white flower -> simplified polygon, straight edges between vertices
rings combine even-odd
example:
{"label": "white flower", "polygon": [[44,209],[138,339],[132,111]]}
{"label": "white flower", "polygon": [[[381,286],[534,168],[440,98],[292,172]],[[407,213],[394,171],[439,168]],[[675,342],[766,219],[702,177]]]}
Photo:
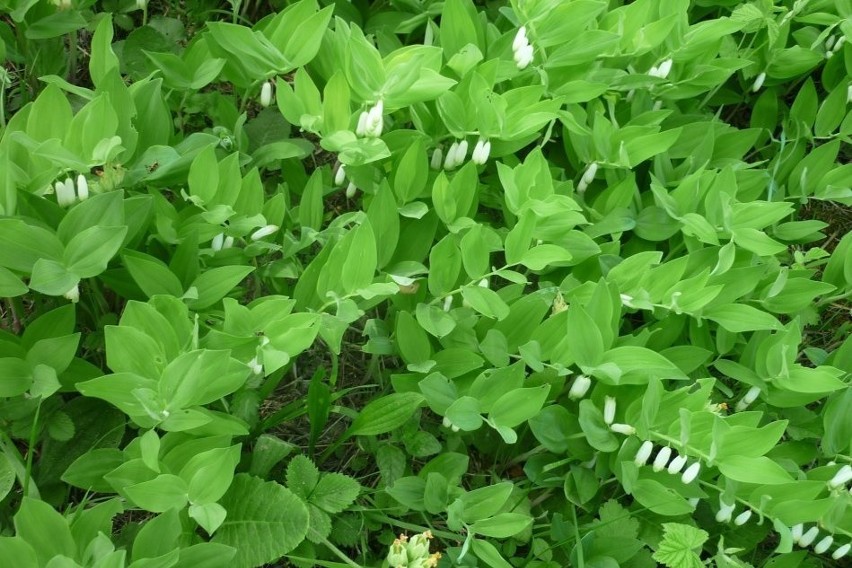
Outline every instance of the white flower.
{"label": "white flower", "polygon": [[670,57],[662,62],[659,66],[657,70],[657,76],[663,79],[667,78],[672,68],[673,62]]}
{"label": "white flower", "polygon": [[484,288],[489,288],[489,282],[488,278],[484,278],[479,281],[478,286]]}
{"label": "white flower", "polygon": [[445,170],[449,170],[454,169],[457,165],[455,161],[458,149],[459,143],[454,141],[448,150],[443,166]]}
{"label": "white flower", "polygon": [[826,552],[830,547],[833,542],[833,536],[829,535],[819,541],[814,547],[814,552],[817,554],[822,554]]}
{"label": "white flower", "polygon": [[849,482],[852,478],[852,465],[847,464],[840,468],[828,483],[828,484],[831,489],[835,489]]}
{"label": "white flower", "polygon": [[219,233],[212,239],[211,244],[211,249],[214,251],[218,251],[222,250],[224,243],[224,239],[225,237],[223,233]]}
{"label": "white flower", "polygon": [[79,174],[77,178],[77,196],[80,201],[86,200],[89,196],[89,189],[86,177],[82,174]]}
{"label": "white flower", "polygon": [[76,283],[72,288],[63,294],[64,297],[69,300],[73,303],[77,303],[79,301],[80,295],[79,287]]}
{"label": "white flower", "polygon": [[579,375],[574,381],[569,391],[568,396],[571,400],[577,400],[583,398],[591,387],[591,379],[587,376],[583,375]]}
{"label": "white flower", "polygon": [[476,164],[481,165],[487,162],[490,152],[491,147],[490,142],[483,139],[479,139],[475,146],[471,156],[472,161]]}
{"label": "white flower", "polygon": [[356,193],[357,189],[357,186],[352,182],[350,182],[347,187],[345,194],[346,198],[350,199],[354,197]]}
{"label": "white flower", "polygon": [[250,361],[249,361],[248,365],[251,370],[255,375],[259,375],[263,373],[263,366],[258,361],[257,357],[255,357]]}
{"label": "white flower", "polygon": [[258,240],[270,235],[278,231],[280,226],[276,225],[269,224],[257,230],[250,236],[251,240]]}
{"label": "white flower", "polygon": [[269,107],[273,101],[273,87],[271,81],[265,81],[262,86],[260,97],[260,103],[262,107]]}
{"label": "white flower", "polygon": [[224,240],[222,248],[227,249],[232,248],[232,247],[234,243],[234,237],[230,236],[226,236]]}
{"label": "white flower", "polygon": [[680,473],[680,472],[686,463],[687,459],[684,455],[678,454],[670,463],[667,469],[668,473],[673,475]]}
{"label": "white flower", "polygon": [[72,4],[71,0],[51,0],[54,5],[58,7],[58,9],[62,10],[66,10],[72,8]]}
{"label": "white flower", "polygon": [[148,0],[136,0],[135,4],[136,4],[137,9],[144,10],[148,4]]}
{"label": "white flower", "polygon": [[741,526],[745,524],[749,520],[752,515],[752,510],[748,509],[737,515],[734,519],[734,524],[737,526]]}
{"label": "white flower", "polygon": [[431,169],[436,170],[440,170],[443,159],[443,153],[441,147],[436,147],[432,154],[430,165]]}
{"label": "white flower", "polygon": [[626,435],[632,435],[636,433],[636,429],[632,425],[616,423],[611,425],[610,426],[610,430],[615,433]]}
{"label": "white flower", "polygon": [[381,136],[383,128],[383,101],[381,99],[369,110],[366,121],[366,136],[377,137]]}
{"label": "white flower", "polygon": [[443,305],[443,309],[445,312],[449,312],[452,305],[452,303],[453,299],[451,295],[445,298],[444,301]]}
{"label": "white flower", "polygon": [[723,523],[722,522],[726,523],[731,520],[732,514],[735,508],[735,504],[726,504],[722,501],[720,495],[720,508],[715,517],[717,522]]}
{"label": "white flower", "polygon": [[684,484],[689,484],[693,482],[699,474],[701,466],[700,462],[694,462],[686,469],[682,475],[681,479]]}
{"label": "white flower", "polygon": [[798,543],[800,547],[805,548],[811,545],[818,535],[819,534],[819,530],[817,526],[812,526],[809,530],[805,532],[799,540]]}
{"label": "white flower", "polygon": [[521,70],[525,69],[534,59],[534,50],[533,46],[528,44],[522,47],[514,52],[514,60],[518,69]]}
{"label": "white flower", "polygon": [[653,111],[658,111],[662,108],[663,102],[662,100],[656,100],[652,108]]}
{"label": "white flower", "polygon": [[799,523],[791,527],[791,535],[794,542],[798,543],[802,536],[803,532],[803,524]]}
{"label": "white flower", "polygon": [[596,162],[592,162],[587,168],[582,177],[581,181],[588,185],[594,180],[596,173],[598,169],[598,165]]}
{"label": "white flower", "polygon": [[760,387],[752,386],[743,397],[737,404],[735,408],[739,411],[745,410],[749,406],[756,400],[760,393]]}
{"label": "white flower", "polygon": [[518,30],[514,39],[512,47],[513,51],[516,51],[525,46],[530,44],[526,35],[526,30],[525,26],[521,26]]}
{"label": "white flower", "polygon": [[688,502],[693,508],[697,507],[697,506],[699,502],[700,501],[698,497],[688,498]]}
{"label": "white flower", "polygon": [[355,132],[358,137],[363,137],[367,135],[368,117],[369,115],[367,111],[362,111],[359,116],[359,117]]}
{"label": "white flower", "polygon": [[71,205],[76,201],[76,197],[74,189],[73,183],[66,183],[70,182],[70,178],[66,182],[56,181],[54,185],[54,189],[56,196],[58,205],[61,207],[66,207]]}
{"label": "white flower", "polygon": [[651,455],[653,451],[653,443],[650,441],[645,441],[640,447],[636,454],[634,459],[634,463],[639,467],[644,466],[647,462]]}
{"label": "white flower", "polygon": [[766,72],[761,72],[756,78],[753,84],[752,88],[752,92],[756,92],[761,89],[766,78]]}
{"label": "white flower", "polygon": [[345,167],[343,164],[340,164],[335,174],[334,181],[335,186],[342,186],[346,178]]}
{"label": "white flower", "polygon": [[468,148],[468,144],[467,140],[462,139],[459,143],[457,148],[456,153],[455,161],[456,165],[461,165],[465,160]]}
{"label": "white flower", "polygon": [[653,66],[648,70],[647,75],[654,77],[659,77],[659,71],[657,66]]}
{"label": "white flower", "polygon": [[835,560],[839,560],[845,556],[849,553],[850,549],[852,549],[852,543],[848,543],[839,547],[833,552],[831,557]]}
{"label": "white flower", "polygon": [[847,87],[847,104],[848,104],[852,103],[852,85],[851,85]]}
{"label": "white flower", "polygon": [[671,456],[672,452],[671,448],[667,446],[663,446],[658,452],[652,465],[654,471],[657,472],[661,471],[665,468],[668,463]]}
{"label": "white flower", "polygon": [[614,420],[615,416],[616,408],[616,399],[610,396],[606,396],[605,398],[603,415],[604,417],[604,422],[608,425],[612,424]]}
{"label": "white flower", "polygon": [[837,39],[835,36],[831,35],[825,40],[824,46],[826,50],[827,51],[831,51],[835,41]]}

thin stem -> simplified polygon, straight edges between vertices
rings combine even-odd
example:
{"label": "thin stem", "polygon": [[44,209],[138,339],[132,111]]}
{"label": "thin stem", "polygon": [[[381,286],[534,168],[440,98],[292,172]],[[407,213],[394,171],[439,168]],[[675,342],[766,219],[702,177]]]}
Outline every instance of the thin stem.
{"label": "thin stem", "polygon": [[311,527],[311,532],[317,537],[319,537],[319,541],[327,547],[339,558],[346,564],[355,568],[363,568],[356,563],[326,538],[323,537],[312,528]]}
{"label": "thin stem", "polygon": [[38,427],[37,429],[40,414],[40,410],[43,399],[40,398],[35,412],[28,442],[28,448],[26,458],[26,463],[25,476],[23,486],[23,492],[24,496],[29,496],[29,485],[31,477],[33,455],[35,454],[35,446]]}

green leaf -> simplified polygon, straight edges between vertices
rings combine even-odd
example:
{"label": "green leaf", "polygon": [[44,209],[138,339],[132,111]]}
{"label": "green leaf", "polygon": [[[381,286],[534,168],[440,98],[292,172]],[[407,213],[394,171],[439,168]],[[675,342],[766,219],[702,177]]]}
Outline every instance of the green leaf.
{"label": "green leaf", "polygon": [[188,486],[180,477],[169,474],[162,474],[152,480],[124,487],[124,492],[135,504],[145,510],[159,513],[174,509],[182,509],[188,501]]}
{"label": "green leaf", "polygon": [[345,510],[354,502],[361,490],[361,486],[354,478],[338,473],[325,473],[320,479],[310,496],[310,502],[330,514],[336,514]]}
{"label": "green leaf", "polygon": [[510,428],[516,427],[536,415],[541,409],[546,399],[550,389],[550,385],[542,385],[537,387],[515,389],[504,394],[494,402],[488,416],[494,424]]}
{"label": "green leaf", "polygon": [[189,307],[194,310],[199,310],[207,308],[215,304],[231,291],[249,274],[254,271],[254,267],[248,266],[224,266],[207,270],[196,278],[190,287],[197,289],[198,298],[188,300]]}
{"label": "green leaf", "polygon": [[773,316],[754,307],[743,304],[729,304],[703,309],[702,316],[715,322],[728,331],[735,333],[762,330],[777,330],[782,328],[781,323]]}
{"label": "green leaf", "polygon": [[72,558],[76,556],[76,546],[66,519],[50,505],[42,501],[28,497],[24,497],[18,510],[14,517],[14,524],[17,536],[33,547],[41,565],[44,566],[53,557],[57,555],[64,555]]}
{"label": "green leaf", "polygon": [[701,548],[710,536],[706,531],[688,525],[677,523],[663,523],[663,529],[664,533],[663,538],[652,558],[670,568],[702,568],[704,564],[700,557]]}
{"label": "green leaf", "polygon": [[493,318],[499,321],[504,319],[508,316],[510,311],[508,306],[497,293],[490,289],[479,286],[467,286],[461,289],[461,293],[464,299],[472,308],[486,317]]}
{"label": "green leaf", "polygon": [[420,393],[409,392],[405,393],[393,393],[374,400],[364,407],[355,419],[347,432],[348,436],[373,436],[389,432],[401,426],[407,422],[424,401],[424,397]]}
{"label": "green leaf", "polygon": [[517,534],[524,530],[532,523],[533,519],[528,515],[520,513],[501,513],[490,518],[477,521],[470,526],[470,531],[477,534],[494,538],[508,538]]}
{"label": "green leaf", "polygon": [[119,61],[112,49],[113,32],[112,13],[107,13],[100,21],[91,40],[91,53],[89,65],[89,73],[95,86],[100,86],[102,82],[111,70],[119,68]]}
{"label": "green leaf", "polygon": [[150,297],[161,294],[179,297],[183,296],[183,287],[180,281],[165,263],[151,256],[135,251],[127,251],[122,254],[122,259],[128,271],[133,279],[146,295]]}
{"label": "green leaf", "polygon": [[304,540],[308,529],[308,508],[289,490],[274,482],[266,482],[246,474],[239,474],[220,503],[227,511],[226,520],[219,528],[212,542],[231,546],[238,551],[232,565],[236,568],[251,568],[275,561],[292,550]]}
{"label": "green leaf", "polygon": [[81,278],[91,278],[103,272],[112,258],[120,249],[127,231],[127,226],[110,227],[102,226],[94,226],[74,236],[68,244],[65,251],[65,263],[69,270]]}
{"label": "green leaf", "polygon": [[734,481],[764,485],[784,484],[792,481],[790,474],[774,461],[767,457],[753,457],[733,455],[719,460],[717,465],[721,473]]}

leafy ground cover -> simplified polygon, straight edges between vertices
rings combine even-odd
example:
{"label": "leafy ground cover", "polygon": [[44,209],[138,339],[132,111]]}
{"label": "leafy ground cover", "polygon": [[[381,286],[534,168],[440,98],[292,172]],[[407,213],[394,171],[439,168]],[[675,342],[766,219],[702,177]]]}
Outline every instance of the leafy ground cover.
{"label": "leafy ground cover", "polygon": [[852,4],[847,0],[738,0],[290,1],[0,0],[0,306],[0,564],[16,568],[329,567],[774,567],[845,566],[852,546],[852,324],[852,167],[849,162],[852,127]]}

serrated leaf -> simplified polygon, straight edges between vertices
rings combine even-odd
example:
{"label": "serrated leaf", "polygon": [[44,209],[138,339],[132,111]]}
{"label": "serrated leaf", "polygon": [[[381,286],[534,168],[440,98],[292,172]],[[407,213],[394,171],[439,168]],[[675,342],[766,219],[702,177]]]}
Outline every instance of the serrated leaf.
{"label": "serrated leaf", "polygon": [[299,545],[307,535],[309,520],[308,508],[289,490],[275,482],[266,482],[246,474],[236,475],[232,485],[221,501],[227,512],[227,517],[216,533],[213,542],[228,545],[238,549],[232,565],[236,568],[251,568],[276,561]]}
{"label": "serrated leaf", "polygon": [[335,514],[341,512],[350,506],[355,500],[360,492],[361,486],[354,478],[338,473],[324,473],[310,496],[310,502],[328,513]]}
{"label": "serrated leaf", "polygon": [[657,550],[653,555],[654,559],[670,568],[702,568],[704,565],[699,556],[700,548],[709,537],[707,532],[689,525],[677,523],[663,523],[664,536]]}

